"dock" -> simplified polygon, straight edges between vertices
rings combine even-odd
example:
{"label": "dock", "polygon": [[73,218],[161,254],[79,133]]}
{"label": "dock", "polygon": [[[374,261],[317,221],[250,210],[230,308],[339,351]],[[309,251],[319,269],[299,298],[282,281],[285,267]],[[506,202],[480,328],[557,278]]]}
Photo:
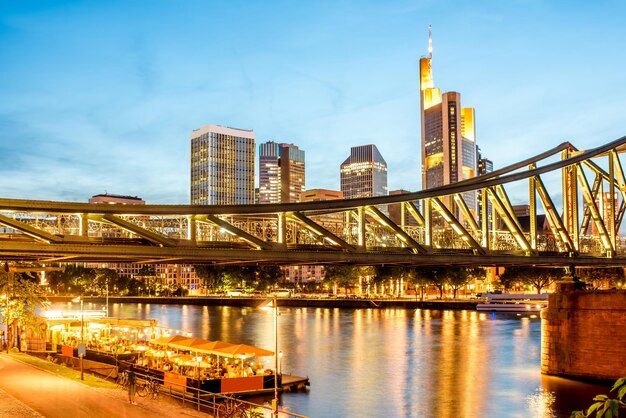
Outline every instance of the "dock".
{"label": "dock", "polygon": [[309,378],[307,377],[296,376],[294,375],[283,374],[282,377],[281,388],[283,392],[290,392],[301,391],[306,390],[306,386],[310,386]]}

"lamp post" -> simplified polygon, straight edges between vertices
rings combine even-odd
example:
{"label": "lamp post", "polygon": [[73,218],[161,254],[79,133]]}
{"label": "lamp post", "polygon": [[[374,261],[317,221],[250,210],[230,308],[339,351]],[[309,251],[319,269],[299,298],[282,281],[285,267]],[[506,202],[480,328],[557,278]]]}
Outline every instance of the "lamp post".
{"label": "lamp post", "polygon": [[84,342],[84,318],[83,299],[82,295],[77,297],[73,299],[72,302],[80,302],[81,320],[81,343],[79,346],[80,370],[81,372],[81,380],[84,380],[84,376],[83,361],[85,347]]}
{"label": "lamp post", "polygon": [[267,300],[260,304],[257,308],[259,309],[268,310],[271,306],[273,310],[273,320],[274,342],[274,397],[272,400],[272,411],[273,415],[278,416],[278,405],[279,401],[278,394],[278,379],[279,375],[278,360],[279,356],[278,347],[278,312],[277,299],[275,294],[271,300]]}
{"label": "lamp post", "polygon": [[278,415],[278,351],[278,312],[277,299],[274,295],[273,299],[274,331],[274,340],[275,344],[274,357],[274,398],[272,401],[272,409],[274,415]]}

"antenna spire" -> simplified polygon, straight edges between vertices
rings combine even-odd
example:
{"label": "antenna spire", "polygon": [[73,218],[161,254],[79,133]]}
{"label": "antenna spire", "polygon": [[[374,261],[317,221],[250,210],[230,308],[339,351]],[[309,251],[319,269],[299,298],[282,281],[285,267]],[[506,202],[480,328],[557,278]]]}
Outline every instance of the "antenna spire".
{"label": "antenna spire", "polygon": [[429,38],[428,39],[428,58],[431,59],[432,59],[432,25],[429,24],[428,29]]}

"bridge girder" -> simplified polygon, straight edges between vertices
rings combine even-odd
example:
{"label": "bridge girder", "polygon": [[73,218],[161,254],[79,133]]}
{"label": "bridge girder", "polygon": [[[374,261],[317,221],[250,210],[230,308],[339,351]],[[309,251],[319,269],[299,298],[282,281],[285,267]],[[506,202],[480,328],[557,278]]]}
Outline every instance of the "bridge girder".
{"label": "bridge girder", "polygon": [[[626,260],[618,233],[626,206],[626,180],[619,157],[626,149],[626,136],[592,150],[580,151],[568,143],[486,175],[437,188],[401,195],[331,201],[261,205],[213,206],[156,205],[129,206],[0,199],[0,258],[43,262],[102,261],[157,263],[222,263],[226,262],[292,264],[342,263],[423,265],[436,263],[502,265],[509,263],[553,265],[618,264]],[[522,225],[509,196],[519,182],[527,182],[527,201],[531,217],[528,228]],[[542,204],[548,223],[547,231],[536,224],[535,196]],[[561,190],[553,191],[545,177],[560,176]],[[589,186],[585,171],[595,174],[593,186]],[[482,200],[484,211],[478,214],[476,202]],[[493,215],[487,215],[490,205]]]}

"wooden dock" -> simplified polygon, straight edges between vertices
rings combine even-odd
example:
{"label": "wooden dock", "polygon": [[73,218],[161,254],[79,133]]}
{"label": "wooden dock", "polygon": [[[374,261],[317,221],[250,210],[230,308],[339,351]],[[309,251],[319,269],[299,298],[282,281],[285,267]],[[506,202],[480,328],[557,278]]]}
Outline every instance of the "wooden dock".
{"label": "wooden dock", "polygon": [[296,376],[294,375],[283,374],[282,377],[281,387],[282,391],[287,392],[302,391],[306,390],[307,386],[310,386],[309,378],[307,377]]}

